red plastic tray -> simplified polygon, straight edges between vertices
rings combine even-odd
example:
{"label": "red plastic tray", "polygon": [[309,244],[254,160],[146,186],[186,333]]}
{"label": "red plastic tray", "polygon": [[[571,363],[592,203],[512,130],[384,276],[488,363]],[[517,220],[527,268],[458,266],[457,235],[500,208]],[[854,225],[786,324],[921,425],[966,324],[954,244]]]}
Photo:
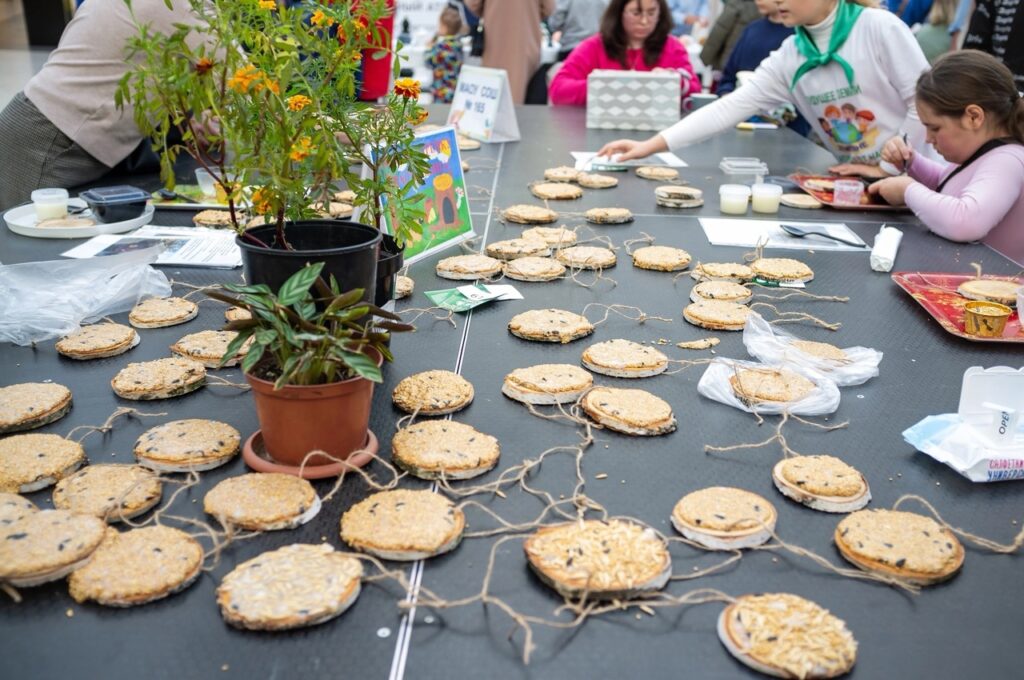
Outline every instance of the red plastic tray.
{"label": "red plastic tray", "polygon": [[787,177],[807,193],[823,204],[838,210],[874,210],[897,211],[907,210],[905,207],[888,205],[880,196],[869,194],[866,190],[862,196],[862,202],[859,206],[841,205],[835,205],[832,191],[815,188],[812,183],[810,186],[807,182],[820,181],[834,181],[847,179],[864,183],[861,177],[847,177],[831,175],[814,175],[792,174]]}
{"label": "red plastic tray", "polygon": [[[949,333],[972,341],[1024,343],[1024,335],[1018,310],[1013,312],[1009,318],[1003,336],[993,338],[970,335],[965,332],[963,307],[969,300],[959,295],[956,291],[960,284],[977,277],[967,274],[936,273],[922,272],[894,272],[891,276],[892,280],[922,306]],[[1024,280],[1018,279],[1018,283],[1024,284]],[[1004,277],[983,277],[987,278],[1006,278]]]}

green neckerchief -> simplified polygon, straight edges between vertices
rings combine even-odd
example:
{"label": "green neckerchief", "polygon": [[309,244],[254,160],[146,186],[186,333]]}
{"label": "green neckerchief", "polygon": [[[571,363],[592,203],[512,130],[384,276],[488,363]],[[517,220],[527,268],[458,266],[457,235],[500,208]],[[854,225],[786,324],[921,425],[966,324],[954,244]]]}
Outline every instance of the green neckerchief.
{"label": "green neckerchief", "polygon": [[799,25],[795,30],[795,39],[798,52],[807,59],[797,70],[792,80],[790,90],[794,88],[801,77],[815,68],[826,65],[829,61],[834,61],[842,67],[851,87],[854,83],[854,69],[848,62],[836,53],[845,42],[864,7],[848,0],[839,0],[839,3],[827,51],[821,52],[805,27]]}

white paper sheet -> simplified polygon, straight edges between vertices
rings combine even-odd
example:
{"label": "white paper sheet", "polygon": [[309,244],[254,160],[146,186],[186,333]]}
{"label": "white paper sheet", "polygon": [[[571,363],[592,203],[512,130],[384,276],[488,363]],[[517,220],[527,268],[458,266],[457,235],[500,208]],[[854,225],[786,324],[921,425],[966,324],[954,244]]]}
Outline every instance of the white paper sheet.
{"label": "white paper sheet", "polygon": [[571,154],[575,161],[574,167],[578,170],[590,171],[605,170],[623,170],[628,168],[649,165],[663,165],[669,167],[689,167],[685,161],[673,153],[669,152],[658,153],[646,158],[615,163],[602,163],[593,161],[597,156],[596,152],[572,151]]}
{"label": "white paper sheet", "polygon": [[711,244],[752,248],[763,242],[766,247],[799,250],[819,250],[869,253],[868,248],[848,245],[819,236],[796,237],[784,232],[780,225],[784,223],[805,228],[819,229],[838,237],[860,243],[864,243],[845,223],[825,222],[816,222],[743,219],[717,218],[700,218],[701,225],[708,239]]}
{"label": "white paper sheet", "polygon": [[163,265],[220,268],[233,268],[241,266],[241,252],[236,244],[234,231],[189,227],[163,227],[150,225],[127,234],[117,235],[99,235],[63,253],[63,257],[78,258],[99,257],[151,247],[162,243],[166,247],[154,264]]}

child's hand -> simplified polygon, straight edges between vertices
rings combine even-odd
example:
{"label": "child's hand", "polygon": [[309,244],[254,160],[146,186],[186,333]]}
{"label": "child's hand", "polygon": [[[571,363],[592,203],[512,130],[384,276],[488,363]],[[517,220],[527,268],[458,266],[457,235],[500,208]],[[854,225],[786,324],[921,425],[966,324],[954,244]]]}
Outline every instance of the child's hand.
{"label": "child's hand", "polygon": [[597,152],[599,157],[612,158],[613,162],[643,158],[655,153],[667,150],[666,146],[658,134],[650,139],[642,141],[624,139],[616,140],[605,145]]}
{"label": "child's hand", "polygon": [[904,176],[892,177],[875,182],[868,186],[868,193],[875,195],[880,195],[888,204],[900,206],[905,205],[905,194],[909,186],[915,182],[912,178]]}
{"label": "child's hand", "polygon": [[904,141],[902,137],[894,137],[887,141],[882,150],[882,160],[892,164],[903,171],[911,165],[914,155],[914,150]]}

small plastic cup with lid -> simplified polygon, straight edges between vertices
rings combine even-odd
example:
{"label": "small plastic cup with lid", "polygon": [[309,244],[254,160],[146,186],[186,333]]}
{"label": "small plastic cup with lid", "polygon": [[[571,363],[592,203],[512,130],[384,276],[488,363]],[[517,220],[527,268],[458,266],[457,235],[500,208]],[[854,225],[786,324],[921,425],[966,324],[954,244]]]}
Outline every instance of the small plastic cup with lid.
{"label": "small plastic cup with lid", "polygon": [[748,202],[751,195],[751,188],[747,186],[738,184],[727,184],[719,186],[720,206],[720,211],[724,214],[732,214],[741,215],[746,214]]}
{"label": "small plastic cup with lid", "polygon": [[38,221],[63,218],[68,214],[68,206],[69,194],[67,190],[62,188],[43,188],[32,191],[31,196]]}
{"label": "small plastic cup with lid", "polygon": [[783,191],[781,186],[773,184],[763,183],[757,183],[752,185],[752,207],[754,212],[774,214],[778,212],[780,205],[780,201]]}
{"label": "small plastic cup with lid", "polygon": [[838,205],[853,206],[859,206],[861,203],[861,198],[864,192],[864,185],[860,180],[838,179],[834,183],[834,195],[833,202]]}

